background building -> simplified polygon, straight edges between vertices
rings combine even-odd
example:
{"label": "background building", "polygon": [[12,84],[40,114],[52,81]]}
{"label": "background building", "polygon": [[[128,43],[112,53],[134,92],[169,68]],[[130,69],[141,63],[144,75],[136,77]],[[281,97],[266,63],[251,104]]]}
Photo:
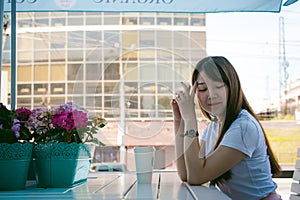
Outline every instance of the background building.
{"label": "background building", "polygon": [[[195,64],[206,55],[206,40],[205,15],[201,14],[138,13],[70,12],[19,12],[17,16],[17,86],[16,99],[17,107],[35,108],[43,106],[52,107],[69,101],[73,101],[87,108],[90,112],[99,114],[109,120],[109,125],[103,129],[99,136],[108,146],[97,151],[96,162],[120,162],[120,148],[123,144],[127,163],[131,153],[134,145],[155,145],[159,151],[158,158],[164,160],[165,165],[160,167],[170,166],[174,158],[172,115],[170,101],[174,93],[180,86],[179,81],[190,81],[191,73]],[[8,72],[8,87],[10,87],[10,38],[7,34],[4,46],[2,70]],[[8,104],[11,97],[8,93]]]}

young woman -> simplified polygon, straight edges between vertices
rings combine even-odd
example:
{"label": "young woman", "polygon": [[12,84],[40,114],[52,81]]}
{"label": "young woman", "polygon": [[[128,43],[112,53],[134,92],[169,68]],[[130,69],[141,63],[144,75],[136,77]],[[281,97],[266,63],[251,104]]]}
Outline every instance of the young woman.
{"label": "young woman", "polygon": [[[192,76],[192,87],[188,84],[182,83],[183,87],[182,91],[176,93],[176,97],[171,102],[173,110],[176,139],[177,171],[182,181],[186,181],[191,184],[199,185],[208,182],[212,184],[217,184],[220,189],[234,200],[256,200],[260,199],[275,200],[281,200],[280,196],[276,194],[277,183],[273,182],[272,177],[280,173],[280,167],[275,158],[265,134],[264,130],[248,102],[242,90],[239,78],[233,66],[225,57],[206,57],[197,64]],[[204,130],[199,141],[194,100],[196,94],[198,101],[202,113],[210,122]]]}

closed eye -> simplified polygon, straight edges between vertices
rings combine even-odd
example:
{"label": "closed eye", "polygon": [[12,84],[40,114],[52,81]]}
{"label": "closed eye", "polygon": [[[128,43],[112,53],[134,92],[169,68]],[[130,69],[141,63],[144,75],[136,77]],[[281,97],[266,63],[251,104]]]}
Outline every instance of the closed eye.
{"label": "closed eye", "polygon": [[216,88],[220,89],[218,88],[222,88],[226,85],[224,84],[217,86]]}

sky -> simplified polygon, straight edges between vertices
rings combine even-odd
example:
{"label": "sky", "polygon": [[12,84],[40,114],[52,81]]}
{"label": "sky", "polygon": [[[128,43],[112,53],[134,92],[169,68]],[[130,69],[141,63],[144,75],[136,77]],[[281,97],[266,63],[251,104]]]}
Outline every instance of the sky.
{"label": "sky", "polygon": [[[285,47],[285,55],[289,65],[287,69],[289,75],[287,82],[295,80],[300,77],[300,1],[287,7],[282,7],[281,13],[210,13],[206,15],[207,37],[207,52],[209,56],[217,55],[224,56],[233,64],[239,75],[244,92],[250,103],[256,111],[260,111],[268,105],[278,106],[280,93],[279,86],[279,49]],[[279,36],[279,18],[283,16],[284,26],[284,36],[285,42],[280,45]]]}

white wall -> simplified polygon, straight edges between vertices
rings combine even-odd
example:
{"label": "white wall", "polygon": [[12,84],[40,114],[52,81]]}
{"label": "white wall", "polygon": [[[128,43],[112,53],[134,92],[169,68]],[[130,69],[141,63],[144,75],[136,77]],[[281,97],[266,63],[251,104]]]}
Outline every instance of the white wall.
{"label": "white wall", "polygon": [[7,108],[10,107],[6,104],[8,104],[7,98],[8,100],[8,72],[6,71],[2,71],[1,74],[1,101]]}

